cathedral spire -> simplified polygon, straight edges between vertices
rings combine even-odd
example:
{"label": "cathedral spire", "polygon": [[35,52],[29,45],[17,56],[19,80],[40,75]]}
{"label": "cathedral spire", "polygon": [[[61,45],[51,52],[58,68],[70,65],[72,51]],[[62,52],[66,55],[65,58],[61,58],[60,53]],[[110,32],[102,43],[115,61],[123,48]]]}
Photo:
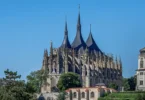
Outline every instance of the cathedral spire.
{"label": "cathedral spire", "polygon": [[47,49],[44,49],[44,57],[47,57],[48,56],[48,52]]}
{"label": "cathedral spire", "polygon": [[50,55],[52,58],[53,52],[53,44],[51,40],[50,45]]}
{"label": "cathedral spire", "polygon": [[86,47],[86,45],[83,39],[81,32],[81,25],[80,12],[80,5],[79,8],[78,18],[77,25],[77,30],[75,38],[72,44],[72,48],[73,48],[78,51],[79,49],[83,49],[83,51]]}
{"label": "cathedral spire", "polygon": [[80,4],[79,6],[79,10],[78,17],[77,28],[80,28],[81,27],[80,16]]}
{"label": "cathedral spire", "polygon": [[90,26],[90,32],[88,38],[86,42],[86,44],[88,47],[90,51],[94,51],[94,50],[98,52],[98,51],[102,53],[102,52],[97,45],[94,40],[93,35],[92,37],[91,27],[91,23]]}
{"label": "cathedral spire", "polygon": [[91,30],[91,23],[90,26],[90,33],[92,33]]}
{"label": "cathedral spire", "polygon": [[71,47],[68,37],[68,33],[67,24],[67,20],[65,18],[65,26],[64,35],[64,39],[62,43],[61,48],[71,48]]}
{"label": "cathedral spire", "polygon": [[67,23],[67,16],[65,19],[65,33],[64,31],[65,34],[63,35],[68,35]]}
{"label": "cathedral spire", "polygon": [[121,71],[122,69],[122,63],[120,55],[119,57],[119,64]]}

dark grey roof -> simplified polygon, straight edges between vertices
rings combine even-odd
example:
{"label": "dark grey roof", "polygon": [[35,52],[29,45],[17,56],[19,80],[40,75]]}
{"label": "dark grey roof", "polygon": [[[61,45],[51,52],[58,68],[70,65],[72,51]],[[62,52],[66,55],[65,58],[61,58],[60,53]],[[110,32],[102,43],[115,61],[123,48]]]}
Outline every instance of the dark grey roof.
{"label": "dark grey roof", "polygon": [[86,42],[86,44],[90,51],[100,51],[102,54],[102,52],[97,45],[94,40],[92,34],[90,30],[90,33]]}
{"label": "dark grey roof", "polygon": [[141,49],[140,48],[140,52],[145,52],[145,47]]}
{"label": "dark grey roof", "polygon": [[85,49],[86,47],[86,45],[83,39],[81,32],[81,28],[80,17],[80,12],[78,16],[77,28],[77,32],[74,40],[71,46],[73,46],[71,47],[77,50],[79,50],[81,48]]}
{"label": "dark grey roof", "polygon": [[67,21],[65,24],[65,33],[64,31],[65,35],[64,33],[64,39],[62,43],[61,48],[71,48],[71,46],[68,38],[68,34],[67,25]]}
{"label": "dark grey roof", "polygon": [[107,86],[103,83],[99,83],[97,84],[95,85],[97,86]]}

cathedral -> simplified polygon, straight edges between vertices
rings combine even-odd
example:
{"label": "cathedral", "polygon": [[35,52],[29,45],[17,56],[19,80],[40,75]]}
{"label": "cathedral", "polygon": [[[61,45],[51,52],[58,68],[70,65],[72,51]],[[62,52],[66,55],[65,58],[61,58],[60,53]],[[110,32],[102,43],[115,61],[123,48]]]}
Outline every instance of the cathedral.
{"label": "cathedral", "polygon": [[49,55],[47,49],[44,50],[44,56],[42,64],[42,68],[47,74],[48,75],[47,82],[41,86],[41,92],[44,93],[49,92],[53,92],[58,89],[57,88],[57,83],[61,74],[63,73],[72,72],[76,73],[80,76],[80,80],[82,85],[82,87],[92,87],[99,83],[103,83],[107,85],[107,87],[110,83],[114,83],[121,87],[122,83],[122,63],[120,58],[115,57],[115,60],[112,54],[106,54],[99,48],[97,44],[96,44],[91,31],[91,24],[90,26],[90,30],[89,35],[86,41],[83,39],[81,31],[81,22],[80,13],[79,11],[78,16],[76,31],[76,35],[73,42],[71,44],[69,41],[68,35],[67,22],[65,22],[64,37],[64,38],[61,45],[60,43],[60,47],[56,48],[53,47],[53,43],[51,40],[50,47],[50,51]]}

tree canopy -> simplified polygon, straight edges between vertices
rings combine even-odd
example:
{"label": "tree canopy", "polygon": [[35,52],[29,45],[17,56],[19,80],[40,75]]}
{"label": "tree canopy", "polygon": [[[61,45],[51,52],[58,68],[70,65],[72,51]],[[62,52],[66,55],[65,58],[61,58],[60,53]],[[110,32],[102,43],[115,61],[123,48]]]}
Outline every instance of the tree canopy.
{"label": "tree canopy", "polygon": [[0,99],[3,100],[31,100],[35,99],[33,97],[33,93],[29,93],[29,91],[27,91],[27,88],[25,82],[22,80],[20,80],[21,76],[22,75],[17,75],[17,72],[9,71],[8,68],[5,72],[4,70],[5,76],[5,78],[3,78],[0,86]]}
{"label": "tree canopy", "polygon": [[130,90],[129,88],[130,91],[134,91],[136,86],[136,77],[134,76],[135,77],[131,76],[133,77],[128,78],[128,83],[130,86]]}
{"label": "tree canopy", "polygon": [[123,86],[125,91],[134,91],[136,86],[136,78],[137,77],[133,76],[129,78],[123,78]]}
{"label": "tree canopy", "polygon": [[65,100],[66,96],[66,92],[60,92],[57,98],[57,100]]}
{"label": "tree canopy", "polygon": [[[40,91],[41,85],[44,83],[42,82],[46,82],[47,74],[43,72],[45,71],[43,70],[40,70],[32,72],[31,71],[30,75],[27,76],[27,83],[28,85],[26,86],[31,87],[32,87],[30,91],[32,91],[33,93],[33,91],[37,93],[41,92]],[[29,89],[30,89],[31,88],[29,88]]]}
{"label": "tree canopy", "polygon": [[112,88],[116,90],[118,89],[118,86],[114,83],[110,83],[109,86],[109,88]]}
{"label": "tree canopy", "polygon": [[61,92],[62,91],[63,91],[69,88],[77,87],[81,87],[81,84],[80,79],[78,74],[70,72],[66,73],[61,74],[61,75],[58,82],[57,86]]}

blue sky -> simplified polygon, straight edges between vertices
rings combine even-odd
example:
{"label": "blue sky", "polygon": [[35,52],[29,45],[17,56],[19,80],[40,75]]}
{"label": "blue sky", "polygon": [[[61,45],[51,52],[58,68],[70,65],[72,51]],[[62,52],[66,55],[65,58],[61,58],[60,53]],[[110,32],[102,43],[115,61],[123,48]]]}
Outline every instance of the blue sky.
{"label": "blue sky", "polygon": [[4,77],[3,71],[8,68],[21,74],[23,79],[32,71],[40,69],[42,64],[43,54],[44,49],[47,48],[49,51],[50,41],[52,40],[55,48],[56,47],[60,46],[63,39],[64,29],[65,15],[67,17],[69,36],[71,44],[76,34],[76,28],[78,12],[78,4],[80,4],[81,19],[82,27],[82,33],[85,41],[87,39],[89,32],[89,27],[92,23],[92,33],[96,42],[102,51],[106,53],[112,53],[116,56],[121,56],[123,64],[123,77],[129,77],[134,75],[137,68],[137,62],[139,51],[141,48],[145,47],[145,0],[83,0],[1,0],[0,3],[0,77]]}

